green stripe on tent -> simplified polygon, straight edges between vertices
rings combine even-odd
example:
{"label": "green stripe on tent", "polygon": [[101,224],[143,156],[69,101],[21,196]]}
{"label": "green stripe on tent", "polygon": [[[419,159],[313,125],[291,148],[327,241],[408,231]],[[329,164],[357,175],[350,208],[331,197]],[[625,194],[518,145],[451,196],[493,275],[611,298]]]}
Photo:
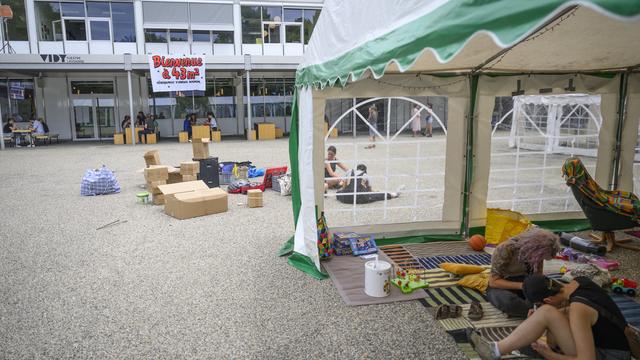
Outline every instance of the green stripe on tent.
{"label": "green stripe on tent", "polygon": [[432,49],[442,61],[446,62],[452,59],[472,36],[480,31],[490,32],[506,47],[512,46],[544,23],[553,14],[574,5],[593,5],[612,15],[630,17],[640,15],[640,2],[627,0],[552,0],[518,1],[516,6],[513,0],[476,1],[466,0],[452,0],[417,19],[398,27],[383,35],[354,48],[348,52],[328,61],[298,70],[296,78],[296,86],[307,86],[312,85],[322,88],[328,84],[332,86],[338,81],[344,86],[351,75],[353,81],[360,78],[370,68],[376,78],[382,76],[388,64],[392,61],[396,61],[401,69],[406,69],[417,60],[424,49]]}
{"label": "green stripe on tent", "polygon": [[296,252],[292,252],[294,253],[288,258],[288,264],[294,267],[319,280],[323,280],[329,277],[327,273],[319,271],[316,267],[315,263],[308,257],[300,254]]}
{"label": "green stripe on tent", "polygon": [[292,204],[294,220],[294,227],[297,226],[297,222],[301,206],[301,199],[299,179],[298,150],[298,136],[299,138],[298,130],[298,126],[299,119],[297,98],[298,96],[298,91],[296,88],[292,102],[291,125],[289,137],[289,149],[290,165],[292,181]]}
{"label": "green stripe on tent", "polygon": [[279,257],[292,255],[291,254],[293,253],[294,245],[294,236],[293,236],[286,241],[278,251],[278,255]]}

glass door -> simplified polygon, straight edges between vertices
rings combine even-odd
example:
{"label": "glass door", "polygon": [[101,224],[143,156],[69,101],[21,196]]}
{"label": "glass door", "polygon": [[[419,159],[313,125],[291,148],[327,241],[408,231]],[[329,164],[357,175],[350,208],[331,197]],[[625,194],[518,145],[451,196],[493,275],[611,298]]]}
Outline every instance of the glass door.
{"label": "glass door", "polygon": [[101,139],[108,138],[112,138],[116,130],[115,113],[115,103],[113,98],[95,98],[95,108],[97,123],[98,138]]}
{"label": "glass door", "polygon": [[73,100],[74,125],[74,139],[93,139],[96,137],[95,132],[95,117],[93,105],[93,99],[88,98],[77,98]]}
{"label": "glass door", "polygon": [[87,139],[96,140],[112,138],[116,130],[115,109],[115,102],[113,98],[100,97],[96,96],[85,96],[87,97],[74,98],[72,102],[73,103],[74,123],[74,139]]}

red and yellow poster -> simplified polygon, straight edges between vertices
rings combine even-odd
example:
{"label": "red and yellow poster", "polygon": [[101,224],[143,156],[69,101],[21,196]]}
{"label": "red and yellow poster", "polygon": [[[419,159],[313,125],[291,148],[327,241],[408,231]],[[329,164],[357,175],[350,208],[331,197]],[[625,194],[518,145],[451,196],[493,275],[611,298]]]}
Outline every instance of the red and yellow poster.
{"label": "red and yellow poster", "polygon": [[205,60],[204,56],[192,55],[149,55],[149,63],[153,92],[185,91],[192,90],[197,90],[204,91],[206,87],[205,76]]}

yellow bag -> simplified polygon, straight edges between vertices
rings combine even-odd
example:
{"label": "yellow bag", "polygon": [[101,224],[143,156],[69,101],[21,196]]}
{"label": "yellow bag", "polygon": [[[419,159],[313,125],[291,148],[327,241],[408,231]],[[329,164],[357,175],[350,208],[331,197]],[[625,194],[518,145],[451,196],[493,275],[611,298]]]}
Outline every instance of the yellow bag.
{"label": "yellow bag", "polygon": [[491,244],[496,245],[529,229],[533,225],[527,217],[520,213],[513,211],[493,208],[491,209],[487,209],[487,217],[485,231],[485,237],[487,244]]}

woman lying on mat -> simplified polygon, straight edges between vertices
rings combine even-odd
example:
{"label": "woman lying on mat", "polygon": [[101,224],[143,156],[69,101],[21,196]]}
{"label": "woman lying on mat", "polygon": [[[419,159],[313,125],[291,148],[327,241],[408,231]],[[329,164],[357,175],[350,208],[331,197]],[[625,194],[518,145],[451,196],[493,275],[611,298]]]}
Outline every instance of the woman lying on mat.
{"label": "woman lying on mat", "polygon": [[487,297],[490,303],[503,312],[512,317],[518,317],[525,318],[532,305],[526,301],[522,292],[522,282],[525,276],[533,274],[542,274],[544,260],[552,259],[559,250],[558,237],[551,232],[536,228],[516,236],[504,242],[497,246],[492,256],[491,274],[487,291]]}
{"label": "woman lying on mat", "polygon": [[[528,318],[521,324],[506,338],[498,342],[488,342],[476,332],[469,332],[469,338],[482,359],[500,359],[500,355],[506,355],[517,349],[523,348],[529,345],[546,359],[613,360],[626,360],[631,358],[629,345],[625,333],[629,330],[622,314],[616,304],[604,290],[586,277],[577,277],[566,285],[561,285],[541,275],[533,275],[525,278],[523,290],[527,299],[538,306],[530,312]],[[546,333],[546,342],[538,340]]]}

